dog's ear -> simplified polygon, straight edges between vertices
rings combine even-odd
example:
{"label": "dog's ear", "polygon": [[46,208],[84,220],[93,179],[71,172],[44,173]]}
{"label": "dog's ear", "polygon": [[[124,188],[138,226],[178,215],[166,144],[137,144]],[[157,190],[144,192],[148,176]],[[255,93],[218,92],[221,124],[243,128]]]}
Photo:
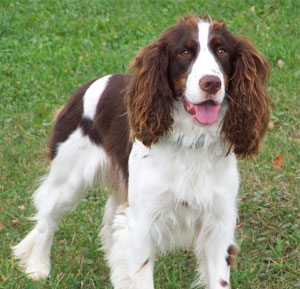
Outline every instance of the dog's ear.
{"label": "dog's ear", "polygon": [[172,114],[173,102],[173,94],[170,87],[168,77],[168,54],[163,36],[155,41],[155,42],[139,51],[129,69],[135,71],[131,76],[130,82],[126,92],[126,101],[128,110],[128,114],[132,138],[140,140],[143,144],[149,147],[156,142],[165,132],[169,131],[173,122]]}
{"label": "dog's ear", "polygon": [[266,84],[269,74],[269,66],[265,58],[259,54],[253,45],[247,40],[235,38],[235,51],[234,70],[233,75],[229,81],[229,85],[228,89],[231,97],[227,113],[226,113],[222,129],[227,139],[231,144],[233,151],[238,155],[244,157],[257,154],[259,149],[259,145],[266,131],[269,117],[268,105],[269,103],[266,88]]}

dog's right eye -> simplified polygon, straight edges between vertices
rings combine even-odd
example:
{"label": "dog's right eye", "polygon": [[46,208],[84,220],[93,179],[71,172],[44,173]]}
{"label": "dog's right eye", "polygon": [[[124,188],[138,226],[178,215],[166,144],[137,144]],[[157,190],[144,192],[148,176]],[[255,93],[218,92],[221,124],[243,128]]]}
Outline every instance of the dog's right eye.
{"label": "dog's right eye", "polygon": [[221,47],[217,49],[217,55],[220,57],[222,57],[228,54],[225,48]]}
{"label": "dog's right eye", "polygon": [[187,49],[182,49],[184,50],[180,51],[179,55],[184,58],[186,58],[190,56],[191,54],[191,52]]}

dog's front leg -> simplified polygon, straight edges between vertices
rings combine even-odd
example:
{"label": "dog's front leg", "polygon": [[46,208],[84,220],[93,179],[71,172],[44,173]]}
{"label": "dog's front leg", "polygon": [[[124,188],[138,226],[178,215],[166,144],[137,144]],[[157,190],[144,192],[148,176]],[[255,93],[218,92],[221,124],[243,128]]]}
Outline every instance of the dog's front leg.
{"label": "dog's front leg", "polygon": [[195,249],[199,264],[200,281],[204,283],[208,289],[226,289],[230,288],[230,267],[235,265],[235,260],[238,249],[234,241],[234,232],[236,221],[236,215],[235,202],[234,198],[230,199],[227,195],[227,199],[215,201],[209,217],[204,221],[195,245]]}
{"label": "dog's front leg", "polygon": [[144,217],[141,215],[137,216],[128,204],[126,204],[119,207],[112,224],[112,245],[108,257],[107,257],[111,271],[111,280],[115,289],[154,289],[153,276],[154,256],[153,247],[150,239],[148,222],[145,222]]}

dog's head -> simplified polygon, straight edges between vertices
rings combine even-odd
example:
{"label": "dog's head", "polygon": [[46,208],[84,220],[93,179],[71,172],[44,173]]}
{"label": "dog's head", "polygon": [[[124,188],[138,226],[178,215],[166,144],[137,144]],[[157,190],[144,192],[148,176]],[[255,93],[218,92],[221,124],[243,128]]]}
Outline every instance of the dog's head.
{"label": "dog's head", "polygon": [[172,129],[173,119],[173,105],[175,100],[180,100],[192,119],[200,125],[212,125],[219,117],[220,106],[224,105],[228,106],[222,125],[222,132],[237,155],[245,156],[256,154],[261,140],[266,130],[268,119],[268,99],[265,87],[269,72],[269,65],[263,56],[259,54],[250,42],[234,35],[227,30],[224,22],[204,16],[187,15],[176,24],[170,27],[159,36],[153,43],[139,51],[130,67],[134,72],[131,78],[126,94],[129,118],[133,138],[142,141],[144,145],[149,146],[158,141],[161,136]]}

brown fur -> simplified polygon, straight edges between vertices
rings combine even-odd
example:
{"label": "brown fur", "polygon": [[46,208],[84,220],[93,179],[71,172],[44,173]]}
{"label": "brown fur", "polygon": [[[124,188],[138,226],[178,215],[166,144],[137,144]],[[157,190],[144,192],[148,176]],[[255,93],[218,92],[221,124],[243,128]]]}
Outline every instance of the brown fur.
{"label": "brown fur", "polygon": [[246,40],[236,38],[234,50],[236,55],[234,63],[234,70],[233,75],[229,81],[229,91],[232,98],[229,102],[229,107],[223,123],[222,131],[231,144],[231,147],[236,155],[244,157],[258,154],[259,145],[266,131],[269,117],[268,106],[268,97],[266,89],[266,84],[269,74],[269,65],[263,56],[259,54],[252,44]]}
{"label": "brown fur", "polygon": [[228,255],[226,259],[228,266],[232,266],[230,267],[234,268],[236,267],[236,263],[237,255],[239,251],[239,247],[235,245],[232,245],[228,248],[227,253],[228,251]]}
{"label": "brown fur", "polygon": [[141,266],[136,272],[136,274],[140,272],[148,263],[149,261],[149,257]]}
{"label": "brown fur", "polygon": [[173,123],[172,112],[173,94],[170,88],[167,76],[168,60],[168,56],[165,50],[165,45],[163,36],[152,44],[140,50],[130,68],[137,70],[127,89],[126,98],[128,109],[128,115],[131,128],[132,138],[142,141],[144,145],[149,146],[157,141],[165,132],[169,131]]}
{"label": "brown fur", "polygon": [[138,139],[145,145],[149,147],[158,141],[159,137],[170,130],[173,123],[172,111],[173,107],[174,95],[170,87],[168,76],[169,56],[168,45],[172,38],[172,32],[177,29],[183,26],[195,29],[197,22],[197,17],[193,15],[187,15],[176,24],[172,26],[162,33],[160,37],[153,43],[139,51],[129,69],[129,71],[135,70],[135,73],[126,91],[126,101],[128,109],[128,115],[131,128],[131,135],[133,139]]}
{"label": "brown fur", "polygon": [[56,155],[58,145],[66,140],[69,136],[78,126],[81,120],[82,116],[83,109],[82,102],[82,97],[88,88],[94,81],[98,79],[97,77],[81,86],[78,90],[75,91],[67,103],[63,108],[59,110],[58,114],[54,117],[54,125],[48,146],[49,150],[48,157],[51,161]]}
{"label": "brown fur", "polygon": [[224,281],[225,280],[220,280],[220,285],[223,287],[228,287],[229,286],[228,282]]}

